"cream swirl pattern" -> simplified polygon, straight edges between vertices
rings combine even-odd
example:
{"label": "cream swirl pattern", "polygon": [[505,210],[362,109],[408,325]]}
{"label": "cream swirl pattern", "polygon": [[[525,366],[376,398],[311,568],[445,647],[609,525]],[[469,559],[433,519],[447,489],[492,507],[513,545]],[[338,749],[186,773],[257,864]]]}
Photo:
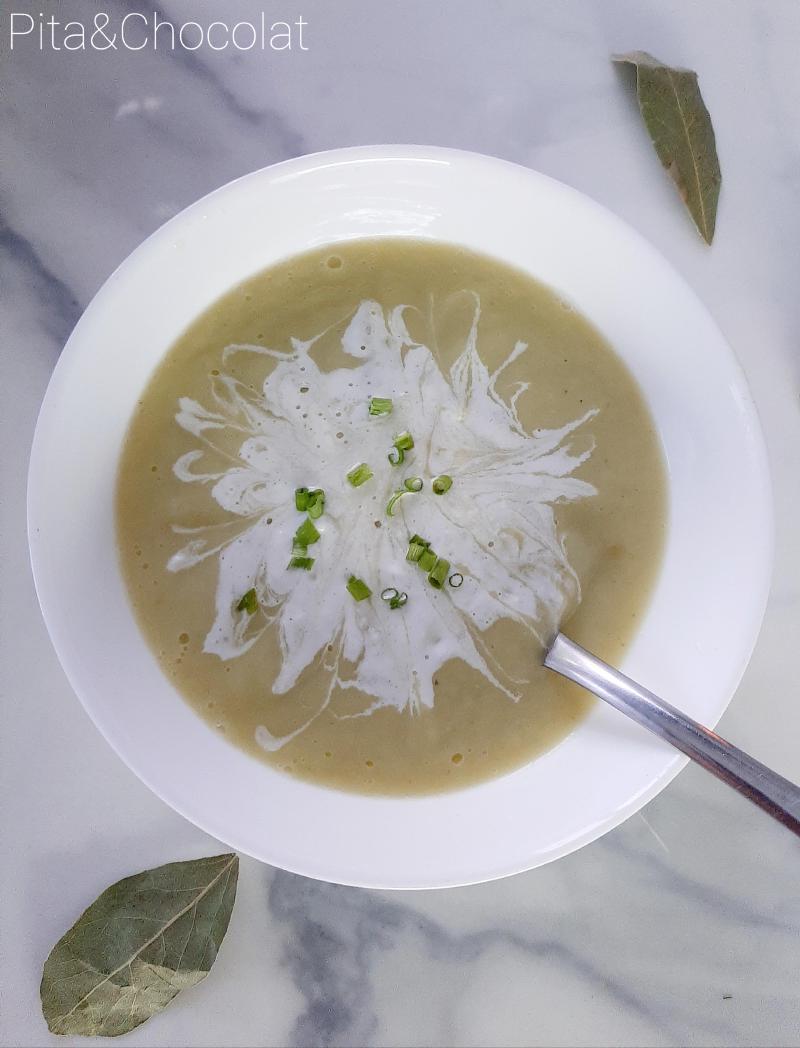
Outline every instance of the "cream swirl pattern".
{"label": "cream swirl pattern", "polygon": [[[433,349],[411,339],[405,320],[409,307],[362,301],[345,326],[340,345],[348,365],[325,372],[314,361],[314,345],[322,335],[281,350],[258,345],[228,345],[222,366],[238,353],[263,354],[272,364],[260,392],[245,386],[223,370],[211,379],[210,407],[182,397],[175,419],[200,445],[175,461],[174,473],[182,482],[208,485],[211,496],[232,518],[221,526],[187,529],[176,521],[172,529],[188,540],[166,565],[171,572],[184,571],[212,556],[219,560],[213,620],[203,650],[227,661],[245,653],[269,628],[279,630],[281,666],[271,686],[277,695],[292,689],[306,668],[321,659],[329,682],[315,718],[327,707],[336,689],[357,689],[373,700],[361,716],[387,705],[414,713],[434,704],[433,676],[448,660],[461,659],[514,701],[522,681],[509,678],[482,640],[484,632],[500,619],[514,620],[541,642],[580,599],[580,586],[556,524],[555,505],[592,496],[596,488],[573,475],[595,448],[586,426],[597,413],[594,408],[557,429],[524,431],[515,404],[528,385],[521,382],[507,401],[496,391],[503,370],[528,349],[518,341],[498,368],[490,374],[478,351],[481,302],[475,294],[472,321],[464,348],[445,375]],[[326,504],[311,572],[288,569],[290,541],[300,519],[293,503],[295,487],[324,487]],[[409,534],[422,532],[465,578],[462,587],[436,590],[405,556]],[[390,465],[387,455],[395,432],[411,431],[416,445],[400,467]],[[388,500],[409,474],[423,478],[423,491],[400,500],[394,517],[385,513]],[[267,750],[277,750],[308,727],[311,721],[278,738],[260,725],[256,740]],[[392,585],[408,593],[408,606],[391,614],[377,595]],[[242,434],[237,457],[223,469],[209,467],[230,444],[230,430]],[[374,591],[371,601],[355,602],[344,585],[354,573]],[[367,412],[371,394],[392,397],[392,415],[376,419]],[[359,460],[370,464],[374,477],[356,489],[345,474]],[[259,612],[252,616],[236,610],[240,597],[252,586],[259,597]],[[429,481],[442,472],[454,479],[445,496],[434,495]]]}

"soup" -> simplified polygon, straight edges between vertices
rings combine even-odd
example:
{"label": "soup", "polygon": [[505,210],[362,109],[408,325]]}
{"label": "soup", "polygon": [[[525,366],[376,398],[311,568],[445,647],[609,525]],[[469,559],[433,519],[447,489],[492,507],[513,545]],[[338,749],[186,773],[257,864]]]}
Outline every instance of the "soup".
{"label": "soup", "polygon": [[297,256],[260,273],[212,304],[172,346],[142,395],[125,443],[117,484],[117,530],[122,567],[138,622],[164,672],[194,709],[231,742],[285,772],[341,789],[396,794],[433,792],[471,784],[512,770],[557,744],[584,718],[592,699],[541,666],[544,647],[559,628],[609,661],[617,660],[636,629],[659,565],[666,521],[665,475],[654,426],[632,375],[593,326],[553,292],[522,272],[455,246],[404,238],[350,241]]}

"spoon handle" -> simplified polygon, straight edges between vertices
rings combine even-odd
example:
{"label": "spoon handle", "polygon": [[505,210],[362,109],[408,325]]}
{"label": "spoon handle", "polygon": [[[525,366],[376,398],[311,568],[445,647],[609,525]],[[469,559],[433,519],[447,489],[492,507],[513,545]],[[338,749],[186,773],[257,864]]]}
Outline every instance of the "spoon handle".
{"label": "spoon handle", "polygon": [[760,807],[800,837],[800,788],[611,667],[559,632],[544,660],[547,667],[582,686],[671,744]]}

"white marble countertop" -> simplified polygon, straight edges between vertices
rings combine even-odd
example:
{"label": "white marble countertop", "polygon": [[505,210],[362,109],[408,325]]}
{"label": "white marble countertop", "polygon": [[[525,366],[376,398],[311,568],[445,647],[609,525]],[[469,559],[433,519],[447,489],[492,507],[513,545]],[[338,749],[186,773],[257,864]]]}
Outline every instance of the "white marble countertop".
{"label": "white marble countertop", "polygon": [[[793,0],[542,2],[531,0],[252,0],[227,0],[224,18],[305,18],[305,52],[69,52],[8,45],[8,12],[39,12],[41,6],[21,0],[0,12],[3,87],[0,264],[3,297],[2,382],[2,837],[2,1045],[54,1045],[41,1017],[37,993],[42,963],[51,945],[105,885],[137,869],[216,850],[219,846],[164,806],[122,765],[87,719],[58,666],[41,621],[27,563],[24,498],[27,458],[38,406],[59,351],[82,309],[113,268],[151,231],[186,204],[231,178],[285,157],[341,145],[384,141],[434,143],[492,153],[539,169],[579,188],[614,210],[649,238],[697,288],[742,360],[763,419],[773,469],[778,528],[776,573],[762,638],[721,731],[791,778],[800,779],[800,694],[796,655],[800,614],[798,373],[800,369],[800,75],[797,64],[800,6]],[[548,867],[501,882],[467,889],[411,894],[362,891],[315,883],[243,860],[237,905],[221,955],[208,980],[126,1039],[132,1046],[379,1045],[800,1045],[800,841],[699,770],[691,767],[639,815],[586,849]],[[695,235],[657,161],[609,54],[635,48],[697,70],[715,124],[724,179],[716,241],[709,251]],[[124,6],[63,0],[45,11],[88,21],[101,8],[121,18]],[[161,16],[212,18],[210,3],[162,0]]]}

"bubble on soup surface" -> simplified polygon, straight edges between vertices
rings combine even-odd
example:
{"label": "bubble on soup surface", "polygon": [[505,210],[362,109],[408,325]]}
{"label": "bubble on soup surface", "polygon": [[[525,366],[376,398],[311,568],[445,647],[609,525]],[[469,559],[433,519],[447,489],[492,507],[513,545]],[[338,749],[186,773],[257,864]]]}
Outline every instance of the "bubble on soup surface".
{"label": "bubble on soup surface", "polygon": [[341,258],[337,255],[330,255],[326,260],[326,264],[329,269],[338,269],[342,267],[343,262]]}

